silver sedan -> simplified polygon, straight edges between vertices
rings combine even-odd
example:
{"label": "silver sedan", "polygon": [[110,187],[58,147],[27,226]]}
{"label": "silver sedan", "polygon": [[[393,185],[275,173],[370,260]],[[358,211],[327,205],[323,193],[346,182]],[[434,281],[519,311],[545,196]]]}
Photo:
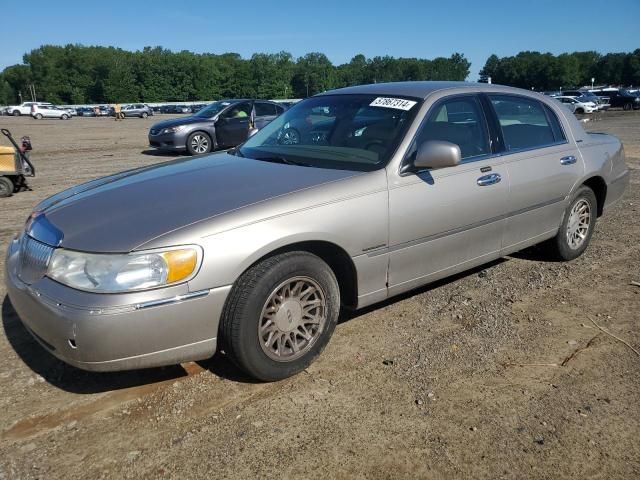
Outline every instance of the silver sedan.
{"label": "silver sedan", "polygon": [[567,261],[580,256],[588,246],[596,221],[622,196],[629,179],[621,142],[611,135],[586,133],[575,118],[555,100],[532,92],[493,85],[447,82],[407,82],[353,87],[327,92],[300,102],[232,151],[141,168],[90,182],[57,194],[37,205],[23,232],[8,245],[6,279],[10,300],[29,331],[53,355],[82,369],[106,371],[155,366],[208,358],[221,348],[245,371],[263,381],[277,380],[300,372],[316,358],[331,338],[341,308],[360,308],[544,241],[550,255]]}

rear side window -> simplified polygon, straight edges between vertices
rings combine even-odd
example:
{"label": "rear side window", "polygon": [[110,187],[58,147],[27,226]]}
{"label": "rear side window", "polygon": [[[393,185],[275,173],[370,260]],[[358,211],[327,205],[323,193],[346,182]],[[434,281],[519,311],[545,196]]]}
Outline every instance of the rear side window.
{"label": "rear side window", "polygon": [[555,142],[561,142],[566,140],[566,138],[563,131],[559,120],[556,114],[546,105],[544,105],[545,112],[547,115],[554,137]]}
{"label": "rear side window", "polygon": [[275,105],[267,103],[257,102],[255,104],[255,116],[272,116],[276,115]]}
{"label": "rear side window", "polygon": [[486,125],[481,108],[476,97],[467,96],[446,99],[434,107],[425,121],[421,126],[416,138],[413,148],[417,149],[418,146],[427,141],[436,140],[448,141],[460,146],[462,160],[489,154],[490,150]]}
{"label": "rear side window", "polygon": [[[557,118],[538,101],[522,97],[507,95],[489,95],[490,99],[499,121],[503,136],[506,150],[511,151],[542,147],[553,144],[557,141],[554,132],[560,130]],[[557,129],[553,127],[550,118],[555,119]],[[547,112],[552,114],[550,117]]]}

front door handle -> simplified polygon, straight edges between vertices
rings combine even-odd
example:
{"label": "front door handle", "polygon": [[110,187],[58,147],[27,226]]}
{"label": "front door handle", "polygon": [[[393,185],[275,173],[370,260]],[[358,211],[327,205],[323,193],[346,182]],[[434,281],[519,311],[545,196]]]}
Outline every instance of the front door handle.
{"label": "front door handle", "polygon": [[487,186],[495,184],[500,182],[501,181],[501,177],[500,175],[496,173],[491,173],[493,174],[486,175],[478,178],[477,181],[477,185],[480,186]]}
{"label": "front door handle", "polygon": [[577,160],[575,156],[571,155],[570,156],[566,156],[561,158],[560,161],[561,165],[568,165],[575,164]]}

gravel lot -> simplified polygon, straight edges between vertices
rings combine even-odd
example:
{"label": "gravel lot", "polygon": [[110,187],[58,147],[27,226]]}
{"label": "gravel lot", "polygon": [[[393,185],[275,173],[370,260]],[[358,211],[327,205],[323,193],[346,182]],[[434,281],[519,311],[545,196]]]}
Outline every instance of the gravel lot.
{"label": "gravel lot", "polygon": [[[143,371],[108,374],[83,373],[56,360],[35,343],[22,326],[6,296],[4,281],[0,280],[1,319],[0,352],[0,479],[151,478],[455,478],[522,479],[592,478],[621,479],[640,478],[640,358],[630,348],[594,327],[594,322],[640,349],[640,288],[630,283],[640,280],[640,112],[607,112],[599,121],[586,123],[588,130],[611,132],[623,140],[632,174],[629,191],[612,213],[599,221],[591,246],[581,258],[569,263],[548,262],[536,247],[357,313],[345,314],[324,354],[307,371],[291,379],[271,384],[256,384],[248,380],[221,355],[208,361]],[[53,193],[80,182],[117,171],[171,159],[146,152],[146,130],[156,119],[115,121],[104,118],[75,118],[69,121],[0,117],[0,126],[9,128],[16,137],[31,135],[38,176],[30,182],[33,190],[0,200],[0,269],[9,239],[19,231],[35,203]]]}

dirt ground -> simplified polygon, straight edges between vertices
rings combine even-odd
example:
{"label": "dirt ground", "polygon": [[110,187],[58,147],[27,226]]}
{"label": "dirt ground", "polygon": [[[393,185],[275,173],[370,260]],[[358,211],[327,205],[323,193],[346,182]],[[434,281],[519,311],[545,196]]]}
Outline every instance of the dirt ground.
{"label": "dirt ground", "polygon": [[[591,245],[583,257],[569,263],[549,262],[534,248],[343,318],[323,355],[305,373],[277,383],[259,384],[246,379],[222,354],[208,361],[143,371],[107,374],[86,373],[58,362],[33,341],[10,306],[4,282],[0,280],[1,319],[0,338],[0,479],[153,478],[403,478],[546,479],[573,478],[640,479],[640,358],[630,348],[595,327],[594,322],[640,350],[640,288],[630,283],[640,279],[640,112],[608,112],[598,121],[585,124],[589,130],[613,133],[623,140],[632,174],[629,191],[613,212],[599,221]],[[38,175],[31,183],[33,190],[0,200],[0,269],[9,239],[20,230],[32,207],[41,199],[74,184],[106,174],[170,159],[145,153],[147,128],[156,120],[79,118],[66,121],[0,117],[0,124],[18,136],[31,135]]]}

